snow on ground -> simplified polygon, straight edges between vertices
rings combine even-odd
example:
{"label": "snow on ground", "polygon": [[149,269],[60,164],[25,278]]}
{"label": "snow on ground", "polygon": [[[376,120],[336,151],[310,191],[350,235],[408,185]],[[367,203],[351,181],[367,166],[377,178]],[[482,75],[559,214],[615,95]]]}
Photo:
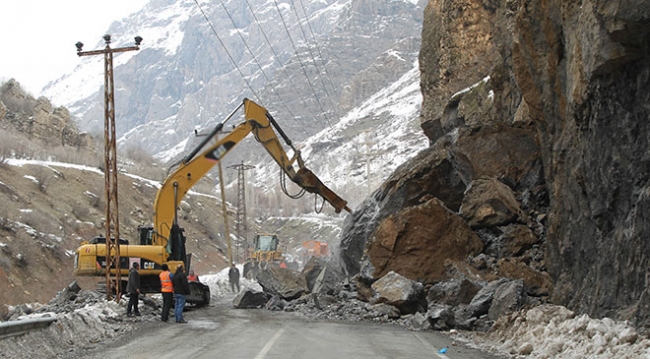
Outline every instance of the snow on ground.
{"label": "snow on ground", "polygon": [[[229,268],[225,268],[217,274],[199,275],[200,282],[207,284],[210,288],[212,298],[213,297],[222,297],[229,294],[232,294],[229,282],[228,275]],[[238,267],[240,274],[240,288],[242,291],[249,288],[258,291],[262,290],[261,286],[255,281],[244,278],[241,275],[243,272],[243,265],[239,263]]]}
{"label": "snow on ground", "polygon": [[548,358],[560,359],[579,358],[601,359],[620,358],[650,358],[650,340],[646,337],[639,335],[635,329],[626,322],[614,321],[608,318],[594,319],[585,314],[578,315],[564,307],[553,305],[542,305],[531,309],[501,317],[488,333],[456,333],[457,339],[473,341],[477,347],[497,352],[506,353],[516,358],[533,358],[537,359]]}

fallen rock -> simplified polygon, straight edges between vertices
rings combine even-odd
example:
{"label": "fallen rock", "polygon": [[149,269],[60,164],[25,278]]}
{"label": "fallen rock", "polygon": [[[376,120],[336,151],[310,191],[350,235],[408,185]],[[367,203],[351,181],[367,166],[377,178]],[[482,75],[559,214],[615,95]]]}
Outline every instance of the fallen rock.
{"label": "fallen rock", "polygon": [[415,313],[415,314],[410,317],[410,323],[413,329],[416,330],[430,330],[431,328],[431,324],[425,314],[418,312]]}
{"label": "fallen rock", "polygon": [[240,292],[233,300],[233,307],[241,309],[246,309],[261,308],[268,302],[269,298],[267,294],[263,292],[257,291],[251,289],[247,289]]}
{"label": "fallen rock", "polygon": [[371,305],[369,309],[372,311],[376,311],[381,316],[385,316],[389,319],[397,319],[401,317],[401,314],[399,309],[394,306],[382,303],[381,304],[377,304]]}
{"label": "fallen rock", "polygon": [[453,279],[449,281],[441,282],[437,283],[430,288],[429,289],[427,295],[427,300],[429,303],[434,302],[455,306],[459,304],[469,304],[471,301],[481,288],[479,285],[474,283],[466,278],[462,279]]}
{"label": "fallen rock", "polygon": [[516,220],[524,217],[514,193],[510,188],[500,181],[495,178],[480,178],[471,182],[471,183],[465,194],[462,205],[460,209],[460,215],[467,220],[469,226],[473,228],[492,227],[509,224]]}
{"label": "fallen rock", "polygon": [[431,326],[435,330],[447,330],[456,326],[456,322],[455,315],[450,306],[446,305],[435,304],[430,306],[426,314],[426,317]]}
{"label": "fallen rock", "polygon": [[280,311],[284,310],[287,304],[287,302],[281,298],[277,296],[274,296],[270,298],[266,304],[266,309],[272,311]]}
{"label": "fallen rock", "polygon": [[479,317],[488,313],[490,307],[492,303],[496,289],[501,285],[507,282],[507,280],[503,278],[498,280],[490,282],[479,291],[469,304],[468,308],[468,312],[470,316],[475,317]]}
{"label": "fallen rock", "polygon": [[448,209],[443,202],[435,197],[419,205],[407,208],[388,217],[381,222],[371,237],[372,241],[368,247],[367,254],[375,269],[373,276],[378,278],[391,271],[397,272],[408,278],[428,283],[432,283],[445,279],[445,260],[465,260],[469,256],[479,255],[483,248],[483,244],[477,235],[472,231],[463,218]]}
{"label": "fallen rock", "polygon": [[265,293],[279,297],[286,300],[291,300],[299,297],[308,291],[305,278],[301,273],[290,269],[270,266],[266,269],[261,271],[257,277],[258,282],[262,287]]}
{"label": "fallen rock", "polygon": [[523,280],[514,280],[501,285],[495,290],[493,300],[488,312],[488,318],[492,320],[497,320],[501,315],[512,313],[522,308],[525,303],[525,299],[524,284]]}
{"label": "fallen rock", "polygon": [[311,292],[317,279],[321,272],[325,266],[325,262],[321,259],[317,257],[312,256],[307,262],[301,272],[304,277],[305,277],[307,289]]}
{"label": "fallen rock", "polygon": [[375,304],[384,303],[394,306],[399,309],[402,314],[411,314],[417,312],[422,312],[426,311],[427,304],[424,291],[424,286],[420,283],[409,279],[392,271],[373,283],[371,287],[376,295],[373,296]]}
{"label": "fallen rock", "polygon": [[338,271],[328,262],[321,270],[314,282],[311,291],[315,293],[333,294],[337,291],[337,287],[343,278],[343,274]]}
{"label": "fallen rock", "polygon": [[503,258],[497,262],[498,274],[501,276],[516,279],[522,279],[526,287],[527,293],[529,295],[537,297],[550,295],[549,293],[553,285],[552,280],[549,274],[545,272],[541,272],[533,269],[517,258]]}

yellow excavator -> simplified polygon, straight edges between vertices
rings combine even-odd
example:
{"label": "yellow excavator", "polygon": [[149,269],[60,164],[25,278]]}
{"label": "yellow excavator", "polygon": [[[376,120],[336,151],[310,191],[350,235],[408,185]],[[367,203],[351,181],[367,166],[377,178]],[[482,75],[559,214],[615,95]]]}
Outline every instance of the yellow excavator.
{"label": "yellow excavator", "polygon": [[[120,271],[122,278],[126,278],[132,262],[140,263],[141,293],[160,293],[160,282],[158,276],[164,263],[173,268],[180,264],[189,269],[191,264],[191,254],[186,253],[184,233],[178,222],[177,210],[181,201],[188,191],[202,178],[236,145],[250,134],[263,146],[280,167],[283,173],[305,191],[320,196],[334,207],[336,214],[344,210],[351,212],[346,202],[327,187],[305,166],[299,150],[295,149],[290,140],[267,110],[249,99],[245,100],[197,146],[164,181],[157,194],[154,205],[153,227],[139,227],[139,244],[127,244],[120,239]],[[90,241],[84,241],[75,252],[74,273],[80,276],[106,276],[106,247],[104,238],[96,238]],[[187,298],[187,303],[199,306],[208,305],[210,300],[209,286],[196,282],[190,282],[191,293]],[[221,139],[216,139],[223,127],[243,106],[245,120]],[[290,159],[275,132],[274,127],[294,153]],[[111,273],[115,273],[116,269],[112,266]]]}

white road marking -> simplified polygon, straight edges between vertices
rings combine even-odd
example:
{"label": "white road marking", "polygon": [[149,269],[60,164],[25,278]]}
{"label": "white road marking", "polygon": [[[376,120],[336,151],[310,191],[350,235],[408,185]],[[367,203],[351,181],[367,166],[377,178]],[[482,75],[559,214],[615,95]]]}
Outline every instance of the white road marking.
{"label": "white road marking", "polygon": [[265,356],[270,350],[274,344],[279,338],[283,333],[285,329],[283,328],[277,332],[265,345],[262,349],[257,355],[254,359],[263,359]]}

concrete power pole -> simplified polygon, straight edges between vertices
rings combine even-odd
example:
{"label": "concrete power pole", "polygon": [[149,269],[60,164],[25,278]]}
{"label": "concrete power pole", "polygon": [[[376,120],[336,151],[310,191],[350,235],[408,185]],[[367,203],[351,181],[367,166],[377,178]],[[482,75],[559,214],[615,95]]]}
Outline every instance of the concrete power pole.
{"label": "concrete power pole", "polygon": [[[115,288],[117,302],[121,296],[121,274],[119,218],[118,213],[117,153],[116,148],[113,73],[113,53],[138,50],[142,39],[139,35],[135,37],[135,46],[116,48],[110,48],[111,36],[107,33],[103,38],[106,44],[103,50],[82,51],[83,45],[80,41],[76,43],[77,52],[78,56],[104,55],[105,79],[104,83],[105,117],[104,132],[105,144],[104,152],[105,156],[105,180],[106,212],[105,230],[106,246],[106,259],[105,263],[107,300],[112,300],[112,288]],[[115,269],[115,278],[113,283],[110,271],[111,267]],[[111,234],[114,228],[115,235]]]}
{"label": "concrete power pole", "polygon": [[236,246],[236,255],[238,260],[242,261],[238,248],[243,244],[245,244],[248,237],[247,228],[246,202],[245,197],[245,171],[251,169],[255,168],[255,166],[248,165],[244,165],[243,160],[242,163],[238,165],[233,165],[228,167],[238,171],[238,186],[237,209],[236,219],[235,224],[236,228],[235,230],[239,246]]}

